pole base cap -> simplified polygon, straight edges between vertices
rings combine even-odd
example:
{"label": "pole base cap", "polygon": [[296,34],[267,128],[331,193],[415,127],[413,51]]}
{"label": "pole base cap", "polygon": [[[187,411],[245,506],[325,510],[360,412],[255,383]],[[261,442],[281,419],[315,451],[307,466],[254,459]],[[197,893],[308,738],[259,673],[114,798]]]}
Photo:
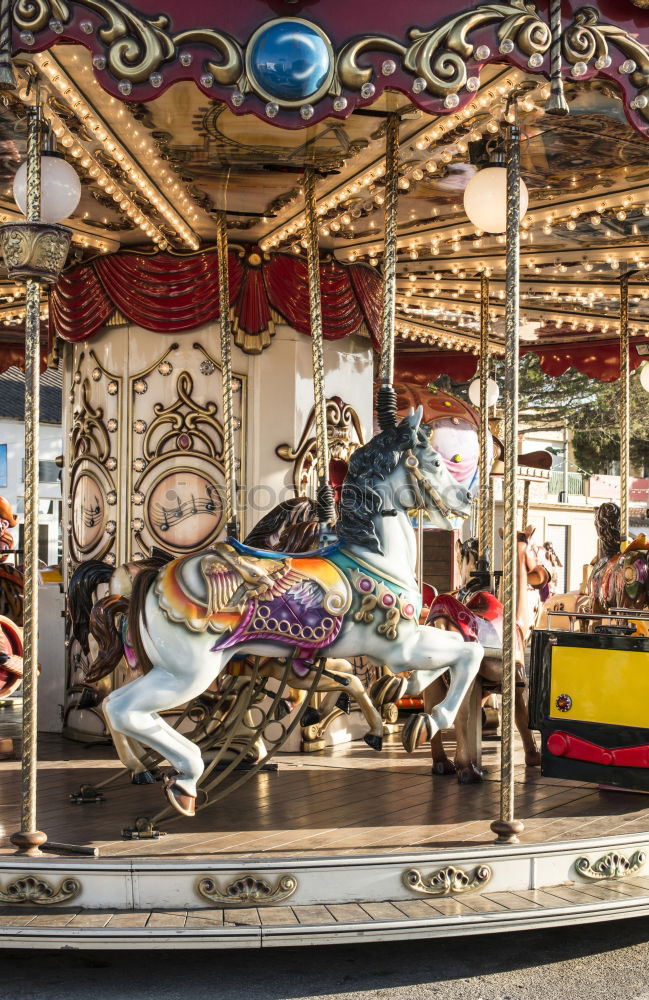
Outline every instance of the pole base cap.
{"label": "pole base cap", "polygon": [[491,830],[497,835],[496,839],[496,843],[511,844],[516,844],[519,842],[518,835],[522,833],[524,829],[524,822],[514,819],[510,821],[499,819],[492,822],[490,825]]}
{"label": "pole base cap", "polygon": [[47,835],[40,831],[21,832],[11,834],[10,840],[17,848],[16,854],[31,857],[35,857],[41,854],[40,847],[47,842]]}

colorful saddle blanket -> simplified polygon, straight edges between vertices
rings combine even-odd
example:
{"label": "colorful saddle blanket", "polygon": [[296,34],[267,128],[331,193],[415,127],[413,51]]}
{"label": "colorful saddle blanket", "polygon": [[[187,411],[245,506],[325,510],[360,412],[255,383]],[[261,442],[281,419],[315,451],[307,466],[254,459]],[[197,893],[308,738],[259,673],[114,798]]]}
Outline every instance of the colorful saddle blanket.
{"label": "colorful saddle blanket", "polygon": [[272,641],[295,646],[300,659],[306,659],[317,650],[331,644],[339,633],[345,615],[351,607],[352,593],[348,580],[333,562],[317,554],[312,557],[277,556],[254,552],[222,542],[209,552],[180,558],[165,565],[159,572],[155,587],[162,609],[171,621],[182,623],[192,631],[203,632],[209,629],[218,635],[214,649],[222,649],[254,640]]}

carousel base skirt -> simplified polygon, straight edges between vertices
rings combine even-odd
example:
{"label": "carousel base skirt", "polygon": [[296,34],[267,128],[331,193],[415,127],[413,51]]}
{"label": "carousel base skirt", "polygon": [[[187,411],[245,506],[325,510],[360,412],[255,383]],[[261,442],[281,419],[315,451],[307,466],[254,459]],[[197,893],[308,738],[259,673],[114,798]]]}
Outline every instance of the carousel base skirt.
{"label": "carousel base skirt", "polygon": [[97,784],[119,771],[111,748],[80,746],[50,735],[40,740],[38,824],[52,842],[98,850],[98,858],[45,854],[33,860],[16,856],[7,838],[16,827],[19,808],[19,764],[0,760],[0,944],[7,947],[80,948],[227,948],[362,942],[492,933],[649,915],[649,803],[646,796],[544,777],[520,763],[516,769],[517,816],[526,823],[519,845],[495,845],[488,825],[498,815],[498,744],[486,743],[483,759],[487,779],[480,785],[459,786],[454,778],[432,777],[426,751],[407,756],[393,737],[380,755],[358,742],[310,755],[279,755],[277,772],[260,772],[230,797],[199,812],[195,819],[172,818],[157,839],[123,840],[119,832],[139,817],[153,815],[164,804],[160,783],[135,786],[121,779],[103,789],[103,800],[73,805],[69,795],[84,784]]}

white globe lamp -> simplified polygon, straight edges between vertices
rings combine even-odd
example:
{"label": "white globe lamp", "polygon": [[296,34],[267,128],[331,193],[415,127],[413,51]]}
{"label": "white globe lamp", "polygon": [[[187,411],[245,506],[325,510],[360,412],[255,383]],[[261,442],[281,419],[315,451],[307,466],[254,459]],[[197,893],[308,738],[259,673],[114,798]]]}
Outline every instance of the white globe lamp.
{"label": "white globe lamp", "polygon": [[[505,165],[493,165],[477,171],[469,181],[464,193],[464,209],[469,221],[478,229],[492,234],[504,233],[506,229],[507,173]],[[521,177],[520,182],[520,219],[526,214],[529,201],[528,189]]]}
{"label": "white globe lamp", "polygon": [[649,362],[642,367],[640,374],[640,383],[642,387],[645,391],[649,392]]}
{"label": "white globe lamp", "polygon": [[[41,198],[40,221],[50,224],[60,222],[68,218],[75,210],[79,203],[81,195],[81,185],[76,171],[59,153],[43,151],[41,158]],[[18,169],[14,178],[13,191],[15,200],[21,212],[27,216],[27,165],[25,161]]]}
{"label": "white globe lamp", "polygon": [[[497,382],[491,378],[487,378],[487,404],[490,406],[495,404],[499,398],[499,388]],[[481,386],[480,379],[478,378],[470,383],[468,391],[469,399],[474,406],[479,407],[480,403],[480,390]]]}

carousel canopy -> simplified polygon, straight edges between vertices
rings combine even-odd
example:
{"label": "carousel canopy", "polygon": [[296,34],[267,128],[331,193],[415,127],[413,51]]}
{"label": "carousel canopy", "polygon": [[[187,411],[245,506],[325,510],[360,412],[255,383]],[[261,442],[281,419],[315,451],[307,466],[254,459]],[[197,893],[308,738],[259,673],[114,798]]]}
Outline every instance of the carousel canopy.
{"label": "carousel canopy", "polygon": [[[649,171],[646,140],[649,75],[649,14],[626,1],[574,10],[564,3],[564,75],[569,114],[562,119],[546,114],[550,38],[546,5],[479,5],[463,11],[440,1],[403,5],[273,3],[261,13],[257,5],[220,3],[206,15],[200,4],[171,4],[159,18],[149,2],[122,18],[115,2],[35,5],[19,0],[14,8],[17,90],[7,92],[0,113],[0,221],[17,218],[11,180],[25,153],[24,116],[38,78],[45,120],[82,181],[82,200],[72,220],[73,252],[67,271],[51,295],[51,333],[79,341],[116,315],[154,330],[185,330],[217,317],[219,308],[213,244],[215,212],[226,211],[231,251],[231,301],[240,348],[253,352],[268,348],[277,320],[308,334],[303,177],[305,165],[316,168],[325,337],[361,333],[378,340],[387,116],[400,114],[400,194],[398,228],[397,368],[404,377],[424,382],[443,372],[465,379],[475,373],[478,353],[481,273],[489,275],[490,350],[502,353],[505,309],[504,237],[477,230],[463,211],[463,191],[476,170],[476,149],[498,136],[515,103],[523,130],[522,173],[530,195],[521,230],[521,345],[538,354],[545,372],[558,375],[572,365],[595,378],[614,379],[619,371],[618,323],[620,274],[630,270],[631,365],[636,367],[649,349],[649,289],[642,274],[649,263]],[[5,367],[19,358],[24,312],[24,289],[6,280],[0,286],[0,356]]]}

